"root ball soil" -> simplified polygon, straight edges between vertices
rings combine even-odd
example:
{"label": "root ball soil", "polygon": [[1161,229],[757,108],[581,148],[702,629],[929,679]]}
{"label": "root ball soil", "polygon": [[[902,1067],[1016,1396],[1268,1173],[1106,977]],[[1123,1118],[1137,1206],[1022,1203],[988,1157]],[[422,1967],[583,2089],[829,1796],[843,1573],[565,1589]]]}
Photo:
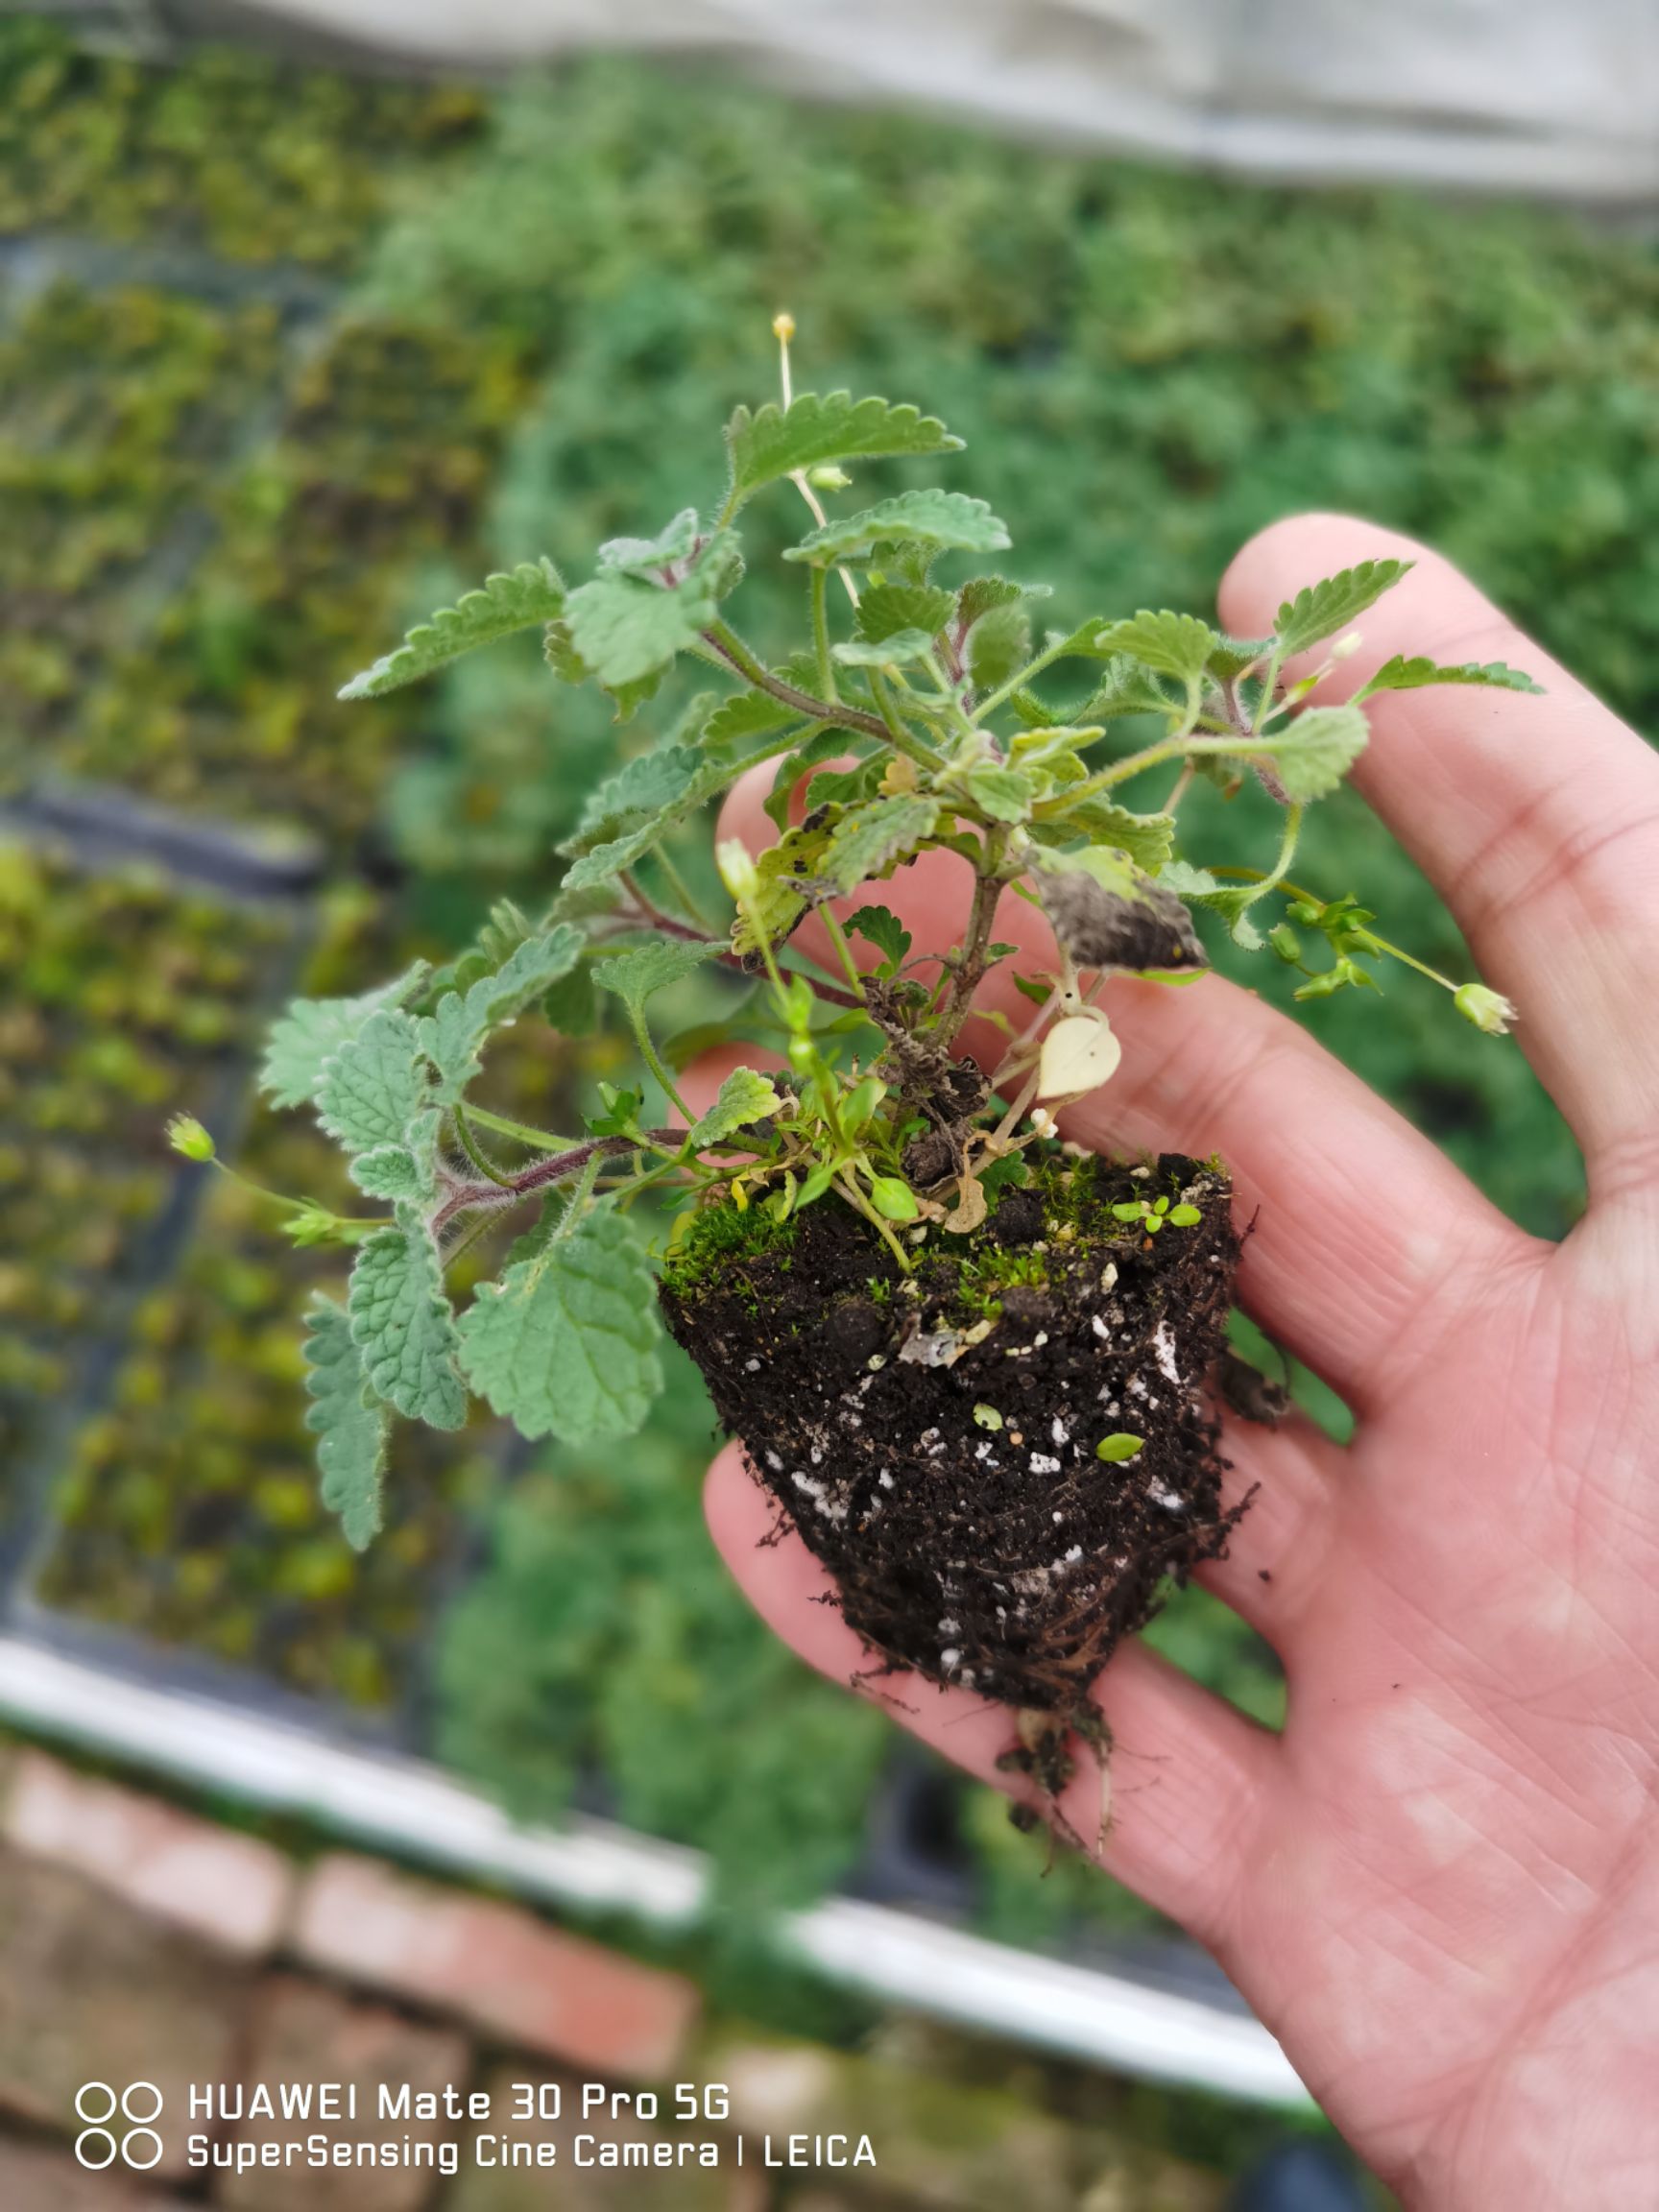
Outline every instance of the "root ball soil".
{"label": "root ball soil", "polygon": [[[1238,1250],[1224,1168],[1173,1154],[1139,1166],[1054,1154],[1024,1188],[1006,1190],[980,1230],[960,1238],[930,1229],[908,1279],[869,1223],[832,1197],[781,1224],[726,1202],[701,1213],[670,1262],[661,1295],[669,1329],[704,1372],[722,1424],[742,1442],[752,1472],[833,1577],[844,1617],[880,1659],[1085,1732],[1093,1716],[1086,1692],[1119,1640],[1151,1617],[1161,1583],[1222,1553],[1239,1509],[1222,1510],[1216,1423],[1204,1386],[1221,1352]],[[1159,1228],[1113,1210],[1154,1211],[1165,1200]]]}

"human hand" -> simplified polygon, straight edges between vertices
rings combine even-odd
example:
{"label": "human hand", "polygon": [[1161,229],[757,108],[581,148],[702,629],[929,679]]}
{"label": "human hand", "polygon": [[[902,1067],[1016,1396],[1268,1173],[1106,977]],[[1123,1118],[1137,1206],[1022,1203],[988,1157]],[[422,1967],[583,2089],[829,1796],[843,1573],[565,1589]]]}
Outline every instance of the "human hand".
{"label": "human hand", "polygon": [[[1289,1681],[1285,1732],[1264,1732],[1136,1642],[1118,1652],[1095,1687],[1114,1737],[1114,1817],[1101,1863],[1211,1948],[1358,2152],[1412,2204],[1441,2208],[1628,2207],[1651,2200],[1659,2173],[1659,1023],[1646,969],[1659,927],[1659,759],[1444,562],[1382,528],[1321,515],[1279,524],[1246,545],[1224,581],[1220,613],[1234,634],[1257,637],[1302,580],[1393,552],[1419,565],[1365,619],[1363,648],[1340,673],[1356,685],[1395,651],[1525,666],[1548,697],[1429,688],[1375,699],[1372,742],[1353,780],[1442,891],[1488,980],[1521,1005],[1520,1043],[1575,1131],[1589,1168],[1590,1211],[1560,1247],[1513,1228],[1421,1137],[1292,1022],[1217,976],[1186,993],[1118,979],[1103,999],[1125,1045],[1119,1077],[1062,1118],[1066,1135],[1103,1148],[1220,1150],[1234,1168],[1240,1219],[1258,1216],[1239,1274],[1241,1303],[1350,1403],[1358,1425],[1343,1450],[1297,1417],[1271,1432],[1228,1422],[1229,1497],[1261,1484],[1227,1558],[1200,1577],[1274,1645]],[[734,1575],[761,1614],[808,1662],[845,1682],[868,1668],[866,1649],[827,1604],[825,1574],[795,1536],[762,1549],[776,1513],[731,1447],[709,1473],[708,1520]],[[864,1671],[861,1686],[952,1761],[1019,1796],[1032,1786],[997,1771],[1011,1719],[964,1691]],[[952,941],[965,905],[963,862],[932,854],[883,888],[919,945]],[[753,784],[733,794],[720,830],[762,848],[773,836]],[[1100,1786],[1084,1763],[1067,1816],[1093,1834]],[[1032,938],[1032,909],[1006,898],[997,934]]]}

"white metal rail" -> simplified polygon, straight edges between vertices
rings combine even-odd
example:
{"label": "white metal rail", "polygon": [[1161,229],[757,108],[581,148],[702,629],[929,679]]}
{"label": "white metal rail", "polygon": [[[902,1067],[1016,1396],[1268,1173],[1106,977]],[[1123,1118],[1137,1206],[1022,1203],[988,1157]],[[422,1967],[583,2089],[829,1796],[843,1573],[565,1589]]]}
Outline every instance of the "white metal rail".
{"label": "white metal rail", "polygon": [[[13,1638],[0,1637],[0,1714],[23,1726],[272,1810],[307,1818],[329,1833],[475,1878],[503,1882],[529,1898],[570,1908],[621,1911],[660,1929],[685,1926],[698,1915],[708,1878],[703,1855],[581,1815],[558,1830],[514,1825],[499,1809],[425,1764],[346,1747],[206,1697],[150,1687]],[[787,1920],[784,1938],[835,1983],[932,2016],[1129,2074],[1273,2104],[1304,2103],[1307,2094],[1274,2038],[1255,2020],[1126,1979],[1003,1946],[881,1906],[834,1897]]]}

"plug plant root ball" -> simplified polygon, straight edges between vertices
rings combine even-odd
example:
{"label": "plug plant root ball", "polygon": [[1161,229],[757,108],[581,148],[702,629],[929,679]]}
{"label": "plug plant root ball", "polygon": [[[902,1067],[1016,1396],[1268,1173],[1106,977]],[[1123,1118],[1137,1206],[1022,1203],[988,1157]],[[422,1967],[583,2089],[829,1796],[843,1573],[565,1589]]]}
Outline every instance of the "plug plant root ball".
{"label": "plug plant root ball", "polygon": [[1155,1612],[1160,1585],[1222,1553],[1240,1508],[1223,1509],[1216,1426],[1204,1385],[1220,1355],[1239,1249],[1224,1169],[1175,1154],[1134,1167],[1054,1153],[1025,1188],[1005,1191],[983,1226],[966,1237],[930,1232],[914,1275],[905,1278],[870,1224],[834,1200],[781,1225],[724,1203],[700,1215],[661,1289],[668,1329],[702,1368],[723,1425],[742,1442],[753,1473],[833,1578],[842,1613],[882,1665],[904,1668],[1097,1736],[1089,1689],[1119,1641]]}

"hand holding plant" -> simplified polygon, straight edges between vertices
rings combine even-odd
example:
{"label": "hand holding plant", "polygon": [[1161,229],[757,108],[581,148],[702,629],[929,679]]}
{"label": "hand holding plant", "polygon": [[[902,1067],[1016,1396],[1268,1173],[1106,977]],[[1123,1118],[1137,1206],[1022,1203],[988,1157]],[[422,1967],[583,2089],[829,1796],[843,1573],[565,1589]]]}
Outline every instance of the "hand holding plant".
{"label": "hand holding plant", "polygon": [[[1659,1533],[1653,1439],[1659,1429],[1654,1256],[1659,1249],[1659,1042],[1644,950],[1659,923],[1659,768],[1645,746],[1442,561],[1366,524],[1321,516],[1280,525],[1247,546],[1223,586],[1222,612],[1243,633],[1262,625],[1297,578],[1381,553],[1418,562],[1344,671],[1351,682],[1420,638],[1454,658],[1518,660],[1543,678],[1549,704],[1427,690],[1382,704],[1358,776],[1365,794],[1445,894],[1483,967],[1527,1008],[1520,1038],[1586,1151],[1591,1210],[1561,1247],[1532,1240],[1497,1214],[1431,1145],[1289,1022],[1216,977],[1189,997],[1126,979],[1106,992],[1124,1064],[1110,1088],[1061,1116],[1067,1135],[1094,1148],[1223,1147],[1254,1227],[1238,1274],[1240,1301],[1352,1404],[1358,1432],[1344,1451],[1294,1414],[1276,1430],[1227,1421],[1225,1506],[1257,1495],[1225,1557],[1196,1573],[1276,1647],[1289,1678],[1284,1736],[1260,1730],[1137,1643],[1118,1649],[1095,1693],[1116,1740],[1114,1816],[1102,1863],[1212,1948],[1358,2152],[1413,2206],[1533,2208],[1634,2201],[1659,2160],[1649,2086],[1659,2066],[1659,1997],[1648,1954],[1659,1896],[1651,1780],[1659,1755]],[[834,1679],[857,1676],[866,1653],[829,1605],[823,1570],[793,1538],[759,1549],[774,1516],[732,1448],[712,1470],[708,1517],[733,1573],[779,1633]],[[1006,1766],[1007,1717],[979,1697],[911,1676],[867,1684],[944,1756],[1025,1797],[1032,1784]],[[966,888],[959,859],[926,858],[894,886],[891,904],[921,943],[947,932]],[[771,834],[753,782],[730,802],[721,833],[763,843]],[[1064,1800],[1076,1829],[1093,1833],[1098,1785],[1081,1774]],[[1011,1011],[1020,954],[986,984],[988,1011]],[[1024,935],[1008,901],[998,928]]]}
{"label": "hand holding plant", "polygon": [[[325,1494],[356,1545],[375,1532],[392,1416],[459,1428],[474,1392],[529,1436],[586,1442],[636,1431],[661,1385],[657,1309],[641,1229],[661,1247],[661,1306],[766,1490],[832,1573],[843,1616],[881,1666],[908,1665],[1019,1709],[1011,1766],[1037,1778],[1057,1816],[1076,1735],[1105,1749],[1090,1685],[1120,1639],[1149,1617],[1165,1580],[1221,1555],[1244,1503],[1224,1506],[1211,1395],[1238,1253],[1222,1159],[1174,1153],[1112,1164],[1073,1155],[1054,1117],[1114,1077],[1122,1053],[1099,995],[1114,974],[1188,984],[1207,966],[1190,909],[1207,906],[1247,949],[1267,944],[1258,918],[1283,905],[1331,950],[1303,992],[1361,988],[1389,946],[1350,895],[1328,901],[1289,877],[1305,809],[1335,787],[1367,742],[1366,699],[1433,685],[1535,690],[1507,665],[1391,656],[1342,704],[1313,700],[1359,642],[1349,626],[1407,572],[1395,557],[1365,558],[1286,596],[1257,636],[1232,637],[1189,614],[1147,612],[1034,635],[1042,589],[977,567],[1010,539],[984,502],[956,491],[910,490],[831,517],[820,494],[849,489],[848,464],[948,454],[961,443],[915,406],[791,392],[788,317],[779,317],[782,398],[728,424],[726,492],[714,508],[601,546],[594,576],[571,589],[544,559],[493,578],[345,686],[373,699],[513,630],[540,627],[554,678],[602,685],[630,719],[684,656],[716,676],[662,745],[631,759],[589,797],[556,898],[538,922],[503,905],[471,951],[438,975],[421,966],[359,999],[298,1002],[273,1034],[264,1085],[278,1104],[310,1103],[373,1211],[351,1218],[296,1200],[287,1226],[300,1242],[354,1248],[346,1300],[317,1299],[306,1355]],[[618,1011],[637,1052],[637,1085],[605,1085],[584,1130],[565,1137],[490,1113],[473,1092],[493,1035],[536,1012],[565,1031],[593,1026],[602,1005]],[[725,613],[744,575],[739,521],[758,494],[804,501],[813,525],[782,557],[802,577],[809,649],[765,665]],[[657,1022],[667,993],[715,965],[752,981],[725,1029],[781,1048],[775,1073],[739,1062],[695,1109],[676,1082]],[[1225,879],[1177,851],[1181,801],[1195,779],[1258,780],[1283,812],[1272,864]],[[734,919],[716,936],[673,863],[672,834],[709,799],[761,771],[772,841],[719,851]],[[885,902],[853,896],[950,861],[964,871],[959,914],[917,936]],[[522,1230],[457,1314],[445,1280],[457,1250],[508,1219]],[[1464,988],[1460,1010],[1501,1031],[1513,1009]],[[1304,966],[1304,941],[1284,919],[1270,931],[1276,956]],[[1162,770],[1163,803],[1129,805]]]}

